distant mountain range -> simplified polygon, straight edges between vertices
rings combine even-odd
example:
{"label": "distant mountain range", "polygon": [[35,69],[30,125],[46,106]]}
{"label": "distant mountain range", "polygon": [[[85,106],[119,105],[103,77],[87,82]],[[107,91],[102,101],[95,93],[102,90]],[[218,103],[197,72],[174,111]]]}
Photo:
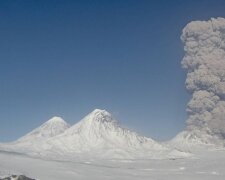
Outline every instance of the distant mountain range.
{"label": "distant mountain range", "polygon": [[75,125],[71,126],[59,117],[53,117],[42,125],[24,136],[13,142],[0,144],[0,149],[6,151],[15,152],[37,157],[53,159],[68,160],[83,158],[92,159],[98,158],[109,159],[149,159],[180,158],[186,157],[190,155],[186,150],[187,144],[193,146],[193,144],[205,144],[198,140],[193,141],[193,137],[188,136],[189,132],[185,131],[183,132],[171,141],[167,143],[159,143],[150,138],[144,137],[133,131],[121,127],[117,120],[114,119],[110,113],[104,110],[96,109],[85,117]]}

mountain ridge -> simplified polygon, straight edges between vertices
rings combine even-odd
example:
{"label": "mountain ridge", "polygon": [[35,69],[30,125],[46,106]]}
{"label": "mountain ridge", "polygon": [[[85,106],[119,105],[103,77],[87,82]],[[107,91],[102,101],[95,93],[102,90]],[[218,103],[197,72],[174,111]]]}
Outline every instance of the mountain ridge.
{"label": "mountain ridge", "polygon": [[[8,143],[0,146],[0,149],[27,154],[32,156],[55,159],[64,159],[89,158],[100,158],[109,159],[118,158],[120,159],[149,158],[161,159],[166,158],[179,158],[188,156],[189,154],[163,145],[150,138],[144,137],[133,131],[123,128],[119,123],[110,113],[105,110],[95,109],[80,121],[71,127],[62,119],[58,117],[54,117],[18,140],[12,143]],[[51,133],[52,127],[53,127],[55,133]]]}
{"label": "mountain ridge", "polygon": [[47,121],[37,128],[36,128],[30,132],[18,139],[17,141],[22,141],[29,140],[31,138],[35,139],[37,138],[41,139],[42,138],[48,138],[53,137],[62,133],[67,129],[71,126],[70,125],[60,117],[56,116],[53,116],[52,118]]}

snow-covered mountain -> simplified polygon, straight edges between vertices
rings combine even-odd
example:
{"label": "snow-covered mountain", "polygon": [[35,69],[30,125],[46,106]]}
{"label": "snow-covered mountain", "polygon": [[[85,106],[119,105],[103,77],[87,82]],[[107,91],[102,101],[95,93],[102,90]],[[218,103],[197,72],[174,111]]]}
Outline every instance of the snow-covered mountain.
{"label": "snow-covered mountain", "polygon": [[29,133],[17,140],[20,141],[18,142],[34,140],[39,139],[39,140],[42,139],[47,140],[45,139],[53,137],[62,133],[71,126],[62,119],[62,118],[56,116],[50,119],[39,127],[35,129]]}
{"label": "snow-covered mountain", "polygon": [[33,130],[29,133],[25,135],[17,140],[9,143],[0,144],[0,149],[3,150],[16,152],[30,154],[34,154],[42,149],[43,150],[48,148],[49,147],[48,143],[46,143],[49,139],[54,137],[66,131],[70,126],[69,124],[65,122],[62,118],[58,117],[55,116],[50,119],[37,128]]}
{"label": "snow-covered mountain", "polygon": [[210,130],[204,132],[197,129],[195,130],[185,130],[177,134],[173,139],[166,143],[171,147],[174,147],[182,151],[190,152],[193,153],[200,152],[203,150],[207,150],[212,149],[210,150],[216,149],[220,149],[225,147],[224,139],[222,139],[217,136],[213,135],[214,134],[210,132]]}
{"label": "snow-covered mountain", "polygon": [[[155,151],[159,152],[167,149],[158,143],[151,139],[146,137],[141,136],[134,132],[127,129],[122,128],[116,120],[107,111],[103,110],[96,109],[85,117],[79,122],[70,128],[62,134],[50,140],[50,144],[53,145],[52,149],[57,149],[59,152],[67,154],[74,154],[74,153],[91,157],[93,156],[97,157],[112,158],[131,158],[135,156],[139,157],[147,154],[151,151]],[[155,153],[152,153],[151,156],[155,156]]]}
{"label": "snow-covered mountain", "polygon": [[14,142],[5,144],[0,146],[0,149],[16,152],[24,153],[29,155],[45,157],[56,159],[68,159],[80,157],[93,158],[105,158],[109,159],[116,158],[172,158],[188,156],[188,154],[165,146],[149,138],[140,135],[135,132],[129,130],[121,127],[118,122],[113,118],[111,114],[104,110],[96,109],[85,117],[78,123],[70,127],[65,121],[58,117],[54,117],[36,129]]}
{"label": "snow-covered mountain", "polygon": [[63,140],[68,139],[69,141],[72,137],[73,142],[76,142],[76,147],[73,147],[75,151],[79,146],[79,149],[85,148],[108,147],[119,147],[124,148],[124,147],[128,148],[132,147],[133,148],[143,148],[149,146],[158,148],[162,148],[162,146],[151,139],[141,136],[134,132],[127,129],[121,127],[117,121],[107,111],[103,110],[96,109],[85,117],[79,122],[67,130],[67,131],[57,138],[58,139],[62,138]]}

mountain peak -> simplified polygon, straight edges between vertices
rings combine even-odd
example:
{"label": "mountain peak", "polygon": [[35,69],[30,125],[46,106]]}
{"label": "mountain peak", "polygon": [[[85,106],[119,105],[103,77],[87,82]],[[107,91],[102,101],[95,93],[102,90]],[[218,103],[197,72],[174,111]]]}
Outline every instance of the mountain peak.
{"label": "mountain peak", "polygon": [[107,120],[112,120],[113,119],[111,114],[105,110],[97,109],[93,110],[90,114],[87,115],[90,117],[94,120],[101,121],[99,120],[104,120],[102,121]]}
{"label": "mountain peak", "polygon": [[117,121],[113,118],[111,114],[105,110],[97,109],[94,110],[86,116],[83,120],[84,121],[91,123],[97,122],[98,123],[117,123]]}
{"label": "mountain peak", "polygon": [[88,114],[110,114],[110,113],[103,109],[95,109],[90,113]]}
{"label": "mountain peak", "polygon": [[59,154],[62,158],[80,156],[88,157],[86,156],[105,158],[133,158],[135,157],[142,158],[147,156],[152,157],[161,157],[163,151],[166,156],[178,156],[184,157],[180,154],[173,155],[174,152],[151,139],[140,135],[130,130],[121,127],[107,110],[95,109],[80,121],[71,127],[61,118],[55,116],[34,130],[13,143],[2,147],[11,151],[20,152],[31,155],[39,155],[49,157],[58,157]]}
{"label": "mountain peak", "polygon": [[24,136],[19,139],[19,141],[29,141],[31,139],[44,139],[48,138],[53,137],[64,132],[64,131],[70,127],[71,126],[60,117],[54,116],[46,122],[44,123],[40,126]]}
{"label": "mountain peak", "polygon": [[96,112],[100,112],[107,111],[103,109],[99,109],[97,108],[93,110],[92,113]]}
{"label": "mountain peak", "polygon": [[58,116],[54,116],[45,123],[67,123],[60,117]]}

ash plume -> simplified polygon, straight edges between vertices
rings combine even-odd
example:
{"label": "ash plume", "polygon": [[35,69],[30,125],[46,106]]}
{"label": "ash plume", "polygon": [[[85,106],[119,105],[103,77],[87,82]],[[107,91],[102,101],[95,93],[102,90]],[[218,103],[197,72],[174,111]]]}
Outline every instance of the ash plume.
{"label": "ash plume", "polygon": [[223,139],[225,139],[225,18],[213,18],[208,21],[194,21],[188,24],[183,30],[181,38],[184,44],[185,55],[182,61],[182,67],[187,70],[186,87],[189,92],[192,93],[192,97],[187,106],[187,111],[189,115],[187,122],[187,129],[191,131],[199,131],[202,133],[207,133]]}

